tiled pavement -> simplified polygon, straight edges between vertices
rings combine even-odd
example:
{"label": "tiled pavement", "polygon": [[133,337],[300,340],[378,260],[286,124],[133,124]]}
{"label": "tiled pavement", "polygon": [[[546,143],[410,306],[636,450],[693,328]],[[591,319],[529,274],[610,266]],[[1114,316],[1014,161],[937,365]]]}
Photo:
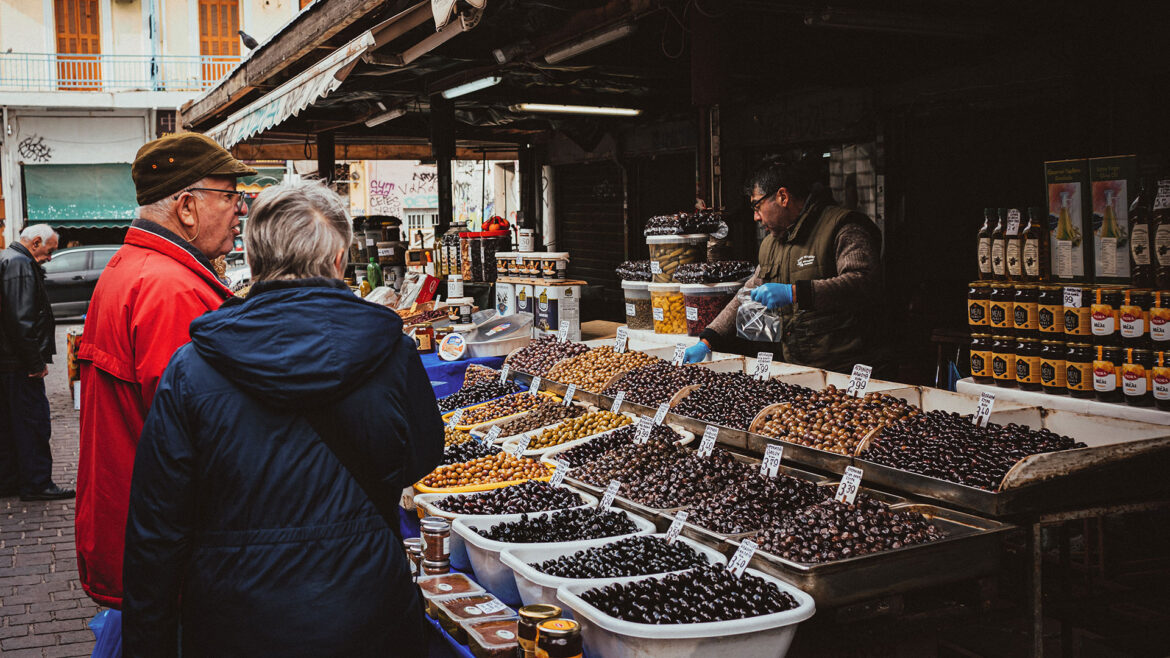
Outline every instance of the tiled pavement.
{"label": "tiled pavement", "polygon": [[[22,502],[17,498],[0,498],[0,654],[4,658],[90,656],[95,639],[87,624],[101,608],[86,596],[79,583],[74,544],[74,501]],[[61,486],[75,488],[79,438],[78,415],[66,386],[65,335],[70,328],[80,331],[80,323],[62,323],[57,330],[58,355],[46,381],[52,418],[53,480]]]}

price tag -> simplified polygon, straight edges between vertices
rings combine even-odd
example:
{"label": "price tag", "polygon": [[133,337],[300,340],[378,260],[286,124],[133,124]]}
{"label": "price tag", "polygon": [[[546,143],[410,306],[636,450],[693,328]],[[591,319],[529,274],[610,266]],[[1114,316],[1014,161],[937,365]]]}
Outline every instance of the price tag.
{"label": "price tag", "polygon": [[531,381],[529,389],[529,392],[535,394],[539,392],[540,387],[542,383],[542,378],[539,376],[535,376]]}
{"label": "price tag", "polygon": [[663,274],[661,267],[660,261],[652,260],[650,263],[651,274]]}
{"label": "price tag", "polygon": [[698,309],[695,307],[691,307],[689,306],[685,308],[685,316],[688,321],[694,322],[698,322]]}
{"label": "price tag", "polygon": [[995,392],[984,392],[981,393],[977,408],[973,418],[974,423],[979,427],[986,427],[995,401]]}
{"label": "price tag", "polygon": [[483,614],[488,615],[500,612],[506,609],[505,605],[497,599],[494,599],[478,605],[478,608]]}
{"label": "price tag", "polygon": [[702,457],[710,456],[717,442],[719,428],[714,425],[708,425],[704,432],[698,451],[698,455]]}
{"label": "price tag", "polygon": [[500,384],[506,384],[510,373],[509,366],[506,365],[502,367],[501,371]]}
{"label": "price tag", "polygon": [[567,320],[563,320],[560,322],[558,336],[559,342],[567,342],[570,326],[570,322]]}
{"label": "price tag", "polygon": [[511,456],[518,458],[522,457],[524,452],[527,451],[533,436],[529,435],[525,435],[510,446],[507,451]]}
{"label": "price tag", "polygon": [[672,365],[677,366],[682,366],[685,357],[686,345],[679,343],[675,345],[672,361]]}
{"label": "price tag", "polygon": [[569,384],[567,388],[563,403],[565,407],[570,405],[575,394],[577,387],[575,384]]}
{"label": "price tag", "polygon": [[769,378],[770,370],[770,365],[773,358],[773,354],[768,352],[759,352],[757,355],[757,360],[754,375],[755,378],[759,380],[766,380]]}
{"label": "price tag", "polygon": [[448,424],[453,427],[458,426],[461,422],[463,415],[464,411],[465,410],[461,408],[454,411],[449,420]]}
{"label": "price tag", "polygon": [[611,481],[606,489],[600,504],[600,510],[609,510],[621,486],[620,482],[616,480],[611,480]]}
{"label": "price tag", "polygon": [[628,338],[628,327],[623,325],[617,328],[616,335],[613,348],[616,353],[623,353],[626,351]]}
{"label": "price tag", "polygon": [[758,546],[754,541],[748,539],[744,539],[737,550],[730,559],[727,564],[727,569],[733,573],[736,577],[742,576]]}
{"label": "price tag", "polygon": [[556,460],[556,468],[549,481],[550,486],[554,487],[558,487],[562,484],[569,469],[568,465],[562,460]]}
{"label": "price tag", "polygon": [[656,321],[661,322],[665,321],[664,310],[662,307],[654,307],[652,311],[653,319]]}
{"label": "price tag", "polygon": [[861,469],[851,466],[847,467],[834,497],[835,500],[848,504],[853,504],[859,489],[863,473]]}
{"label": "price tag", "polygon": [[488,432],[485,438],[485,442],[491,444],[498,440],[502,432],[502,428],[498,425],[492,427]]}
{"label": "price tag", "polygon": [[646,443],[649,439],[651,435],[653,424],[653,420],[647,416],[641,416],[636,426],[635,439],[635,443],[640,444]]}
{"label": "price tag", "polygon": [[628,303],[625,305],[626,317],[632,317],[636,316],[636,305]]}
{"label": "price tag", "polygon": [[681,532],[688,515],[688,511],[684,510],[677,513],[674,519],[668,529],[666,535],[666,541],[669,543],[673,543],[677,539]]}
{"label": "price tag", "polygon": [[626,395],[624,391],[619,391],[615,397],[610,410],[613,413],[618,413],[620,410],[624,401]]}
{"label": "price tag", "polygon": [[783,447],[775,444],[769,444],[766,449],[761,465],[760,474],[774,479],[778,474],[783,452]]}
{"label": "price tag", "polygon": [[864,396],[872,370],[870,366],[858,364],[853,368],[846,392],[848,396],[860,398]]}
{"label": "price tag", "polygon": [[1082,306],[1082,288],[1078,287],[1065,287],[1063,290],[1063,307],[1078,308]]}
{"label": "price tag", "polygon": [[670,408],[669,402],[664,402],[660,404],[654,417],[654,425],[661,425]]}

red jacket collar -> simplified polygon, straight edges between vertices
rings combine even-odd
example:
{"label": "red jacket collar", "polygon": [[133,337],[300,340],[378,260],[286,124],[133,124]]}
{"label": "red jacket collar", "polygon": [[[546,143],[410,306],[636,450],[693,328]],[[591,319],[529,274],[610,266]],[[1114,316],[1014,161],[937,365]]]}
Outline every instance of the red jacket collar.
{"label": "red jacket collar", "polygon": [[156,251],[182,264],[206,281],[224,300],[234,295],[223,282],[219,280],[215,273],[197,259],[184,247],[163,236],[153,232],[146,228],[133,225],[129,228],[124,243]]}

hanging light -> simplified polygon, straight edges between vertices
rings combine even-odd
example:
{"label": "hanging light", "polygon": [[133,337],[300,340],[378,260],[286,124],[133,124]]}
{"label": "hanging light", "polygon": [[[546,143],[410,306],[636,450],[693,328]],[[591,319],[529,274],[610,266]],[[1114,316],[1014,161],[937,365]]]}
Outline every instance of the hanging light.
{"label": "hanging light", "polygon": [[500,76],[489,76],[450,88],[441,92],[442,96],[447,99],[451,99],[485,89],[500,83],[502,79]]}
{"label": "hanging light", "polygon": [[637,116],[643,113],[641,109],[633,108],[575,105],[535,103],[522,103],[510,107],[511,111],[518,112],[597,115],[610,116]]}

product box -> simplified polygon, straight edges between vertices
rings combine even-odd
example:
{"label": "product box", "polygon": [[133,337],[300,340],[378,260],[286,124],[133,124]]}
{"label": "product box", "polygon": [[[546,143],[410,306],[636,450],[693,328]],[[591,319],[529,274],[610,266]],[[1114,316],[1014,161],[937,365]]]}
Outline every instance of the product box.
{"label": "product box", "polygon": [[536,306],[534,296],[534,286],[530,284],[515,284],[515,300],[516,313],[523,313],[535,315]]}
{"label": "product box", "polygon": [[577,285],[539,285],[535,287],[536,309],[535,329],[548,333],[559,332],[560,322],[565,321],[569,322],[568,340],[580,341],[580,303],[581,287]]}
{"label": "product box", "polygon": [[1091,281],[1093,276],[1092,265],[1092,227],[1088,220],[1091,216],[1091,201],[1088,160],[1081,159],[1048,162],[1044,164],[1048,204],[1048,227],[1050,235],[1051,277],[1053,281]]}
{"label": "product box", "polygon": [[516,293],[514,284],[496,282],[495,287],[495,307],[500,317],[516,314],[518,311],[516,301]]}
{"label": "product box", "polygon": [[1093,264],[1094,280],[1099,283],[1129,283],[1131,274],[1129,251],[1129,229],[1128,212],[1133,196],[1137,194],[1136,175],[1137,168],[1135,155],[1095,158],[1089,159],[1093,237]]}

